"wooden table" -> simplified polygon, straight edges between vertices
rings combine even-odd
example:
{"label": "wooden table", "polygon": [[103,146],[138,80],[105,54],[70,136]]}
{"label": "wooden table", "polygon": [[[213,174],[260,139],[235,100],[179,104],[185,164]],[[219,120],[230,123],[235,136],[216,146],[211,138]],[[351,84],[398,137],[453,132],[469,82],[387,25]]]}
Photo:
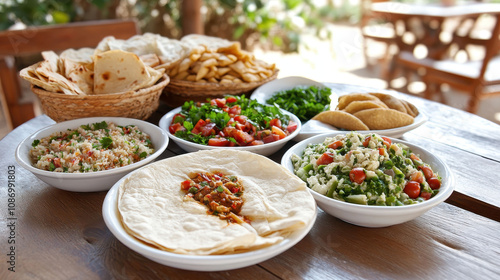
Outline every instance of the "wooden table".
{"label": "wooden table", "polygon": [[[48,116],[37,117],[18,127],[0,141],[0,176],[1,180],[0,199],[2,218],[0,227],[1,261],[0,279],[252,279],[410,279],[500,279],[500,191],[498,187],[500,180],[500,126],[477,116],[437,103],[414,97],[393,93],[414,103],[430,119],[424,125],[403,135],[402,139],[421,146],[434,153],[448,164],[455,178],[455,191],[449,199],[420,217],[404,224],[379,229],[365,228],[349,224],[320,211],[315,224],[309,234],[295,246],[278,256],[253,266],[229,271],[204,273],[181,270],[161,265],[147,259],[124,246],[108,230],[100,213],[106,192],[76,193],[59,190],[44,183],[15,163],[14,151],[19,142],[37,130],[54,123]],[[369,91],[373,89],[341,84],[328,84],[337,92]],[[172,142],[160,158],[165,158],[185,153]],[[162,106],[151,121],[156,123],[170,108]],[[293,145],[293,141],[270,158],[278,162],[286,150]],[[15,202],[9,203],[9,174],[11,179]],[[15,273],[8,270],[12,253],[15,253]],[[8,244],[9,240],[15,240],[15,244]],[[12,207],[12,216],[7,210]]]}

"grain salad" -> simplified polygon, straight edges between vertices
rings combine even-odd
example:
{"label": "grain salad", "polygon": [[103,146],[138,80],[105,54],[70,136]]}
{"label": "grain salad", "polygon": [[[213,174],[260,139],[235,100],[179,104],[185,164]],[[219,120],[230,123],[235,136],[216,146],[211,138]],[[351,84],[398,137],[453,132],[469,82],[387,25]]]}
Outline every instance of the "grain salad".
{"label": "grain salad", "polygon": [[33,141],[30,156],[34,167],[44,170],[56,172],[75,173],[79,173],[92,172],[106,170],[129,165],[139,161],[154,153],[154,149],[149,136],[134,125],[120,126],[110,122],[102,121],[104,122],[82,125],[75,129],[71,129],[54,133],[47,137]]}

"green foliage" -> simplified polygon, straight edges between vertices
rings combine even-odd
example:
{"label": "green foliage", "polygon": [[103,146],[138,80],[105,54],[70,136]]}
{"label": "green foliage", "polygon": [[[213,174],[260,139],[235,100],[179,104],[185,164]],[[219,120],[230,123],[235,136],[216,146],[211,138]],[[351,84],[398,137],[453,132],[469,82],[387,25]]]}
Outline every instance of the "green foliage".
{"label": "green foliage", "polygon": [[[347,1],[343,1],[341,7],[335,7],[330,0],[326,6],[317,7],[312,0],[284,0],[278,1],[256,0],[203,0],[205,25],[206,30],[210,30],[210,24],[216,24],[222,28],[221,33],[214,33],[218,36],[243,41],[250,37],[257,38],[257,42],[263,43],[285,51],[293,51],[297,49],[301,33],[306,31],[326,37],[330,36],[324,27],[324,23],[357,13],[359,9],[348,6]],[[143,32],[152,32],[171,37],[181,36],[181,5],[182,1],[170,0],[159,1],[155,0],[84,0],[80,1],[66,0],[1,0],[0,5],[0,30],[4,30],[17,23],[22,23],[28,26],[43,25],[95,19],[105,19],[113,17],[137,17]],[[214,18],[218,20],[211,22]]]}
{"label": "green foliage", "polygon": [[29,26],[32,25],[42,25],[69,22],[76,14],[74,5],[72,0],[48,0],[44,1],[36,0],[8,0],[0,2],[0,30],[5,30],[17,22],[21,22]]}

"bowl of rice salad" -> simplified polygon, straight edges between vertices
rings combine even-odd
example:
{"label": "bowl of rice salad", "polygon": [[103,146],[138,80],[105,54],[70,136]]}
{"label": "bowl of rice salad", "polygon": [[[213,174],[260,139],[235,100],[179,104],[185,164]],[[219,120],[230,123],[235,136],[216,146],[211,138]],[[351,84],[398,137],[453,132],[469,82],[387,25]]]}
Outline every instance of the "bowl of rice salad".
{"label": "bowl of rice salad", "polygon": [[110,117],[94,117],[67,121],[55,124],[40,130],[25,139],[18,145],[15,154],[18,163],[47,184],[63,190],[79,192],[91,192],[108,190],[117,181],[130,172],[153,161],[164,152],[169,142],[167,134],[157,126],[144,121],[130,118]]}
{"label": "bowl of rice salad", "polygon": [[306,182],[319,207],[329,214],[349,223],[366,227],[384,227],[403,223],[418,217],[448,198],[453,191],[453,176],[447,165],[432,153],[423,148],[405,141],[372,133],[365,134],[356,132],[340,132],[318,135],[300,142],[293,146],[283,155],[281,164],[293,173]]}

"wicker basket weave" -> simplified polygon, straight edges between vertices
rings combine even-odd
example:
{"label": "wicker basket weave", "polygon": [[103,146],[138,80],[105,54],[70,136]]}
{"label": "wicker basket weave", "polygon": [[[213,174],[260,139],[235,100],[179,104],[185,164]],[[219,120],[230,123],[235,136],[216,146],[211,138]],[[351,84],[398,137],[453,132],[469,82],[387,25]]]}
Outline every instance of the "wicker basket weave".
{"label": "wicker basket weave", "polygon": [[40,100],[42,109],[44,113],[57,122],[81,118],[90,117],[102,116],[135,118],[144,120],[151,116],[153,112],[157,110],[162,92],[171,79],[165,74],[156,84],[148,88],[123,93],[95,95],[68,95],[60,93],[49,92],[33,85],[31,87],[32,91],[37,95]]}
{"label": "wicker basket weave", "polygon": [[273,80],[277,78],[279,70],[276,69],[273,75],[268,78],[258,82],[244,83],[219,84],[217,83],[200,83],[181,80],[171,80],[171,81],[164,90],[165,94],[161,97],[166,103],[172,106],[177,106],[182,105],[183,102],[191,100],[204,102],[208,98],[213,98],[222,97],[226,95],[240,95],[252,92],[255,89],[261,85]]}

